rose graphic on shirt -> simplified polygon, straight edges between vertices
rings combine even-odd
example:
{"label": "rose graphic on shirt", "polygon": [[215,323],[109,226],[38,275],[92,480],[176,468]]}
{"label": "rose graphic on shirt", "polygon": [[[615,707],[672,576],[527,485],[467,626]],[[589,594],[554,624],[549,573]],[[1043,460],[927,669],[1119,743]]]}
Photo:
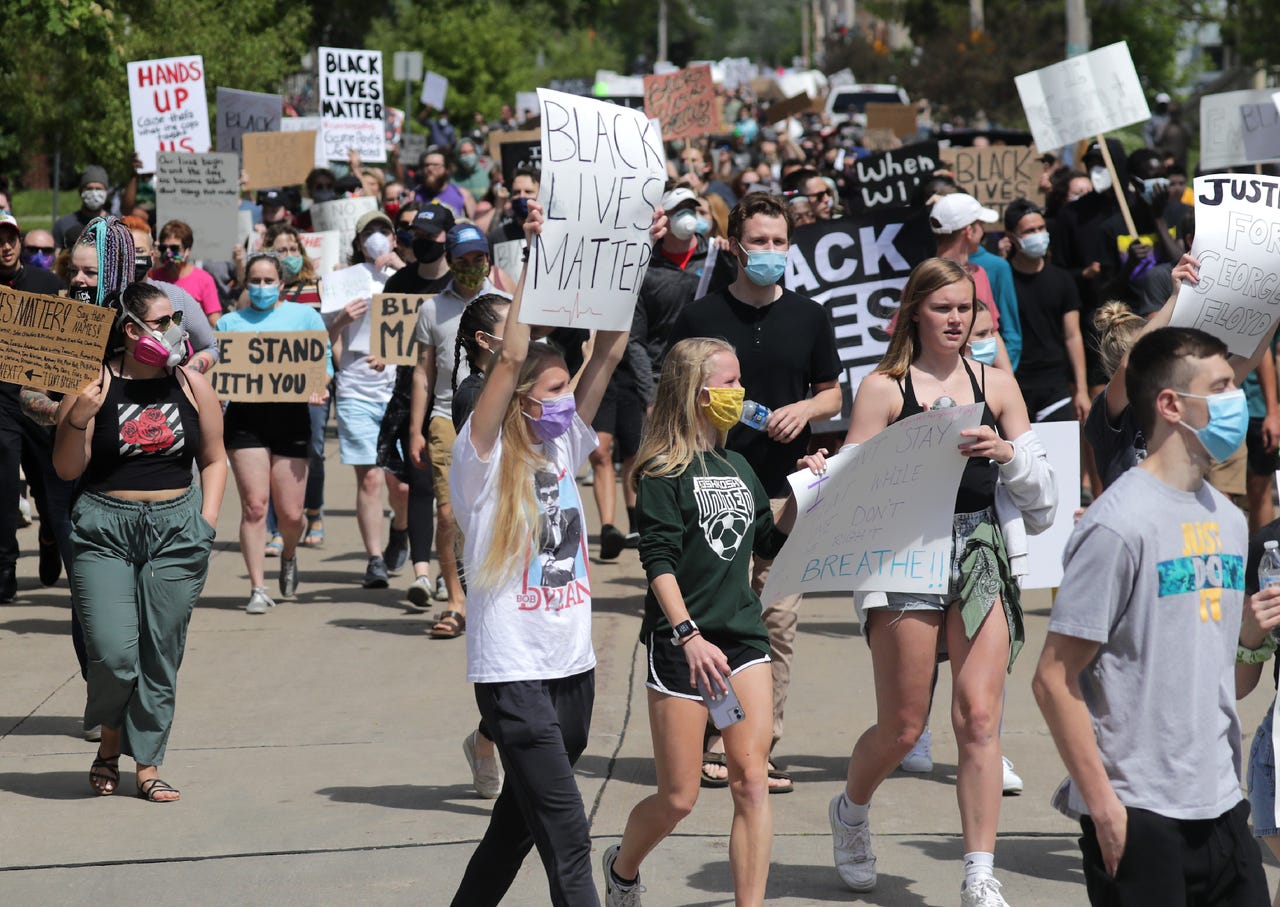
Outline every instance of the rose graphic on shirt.
{"label": "rose graphic on shirt", "polygon": [[162,452],[177,453],[184,447],[184,436],[177,404],[165,404],[142,407],[130,404],[120,404],[118,412],[121,457]]}

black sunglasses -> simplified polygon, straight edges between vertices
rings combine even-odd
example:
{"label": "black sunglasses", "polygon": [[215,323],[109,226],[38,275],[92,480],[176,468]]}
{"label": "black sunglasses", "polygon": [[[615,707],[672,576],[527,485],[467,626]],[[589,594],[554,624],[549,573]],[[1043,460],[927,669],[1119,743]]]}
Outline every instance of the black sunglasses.
{"label": "black sunglasses", "polygon": [[40,253],[49,254],[53,254],[55,250],[54,247],[32,246],[29,245],[24,247],[24,251],[28,254],[35,254]]}

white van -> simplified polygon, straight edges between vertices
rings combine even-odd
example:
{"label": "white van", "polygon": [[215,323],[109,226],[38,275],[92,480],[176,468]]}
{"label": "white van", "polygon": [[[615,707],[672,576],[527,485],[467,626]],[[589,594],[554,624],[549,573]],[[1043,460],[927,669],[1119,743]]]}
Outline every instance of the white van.
{"label": "white van", "polygon": [[898,104],[911,104],[909,97],[904,88],[891,84],[851,84],[832,88],[827,98],[825,110],[832,124],[838,126],[848,123],[865,128],[866,124],[866,104],[871,103]]}

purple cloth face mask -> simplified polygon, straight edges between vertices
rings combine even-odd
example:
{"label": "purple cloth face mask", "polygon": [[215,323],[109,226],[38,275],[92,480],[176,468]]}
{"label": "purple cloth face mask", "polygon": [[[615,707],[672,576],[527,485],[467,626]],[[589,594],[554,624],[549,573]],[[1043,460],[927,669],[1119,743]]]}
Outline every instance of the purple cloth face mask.
{"label": "purple cloth face mask", "polygon": [[572,424],[576,413],[576,403],[573,393],[569,392],[558,396],[538,401],[541,406],[541,416],[535,419],[527,413],[523,413],[530,421],[533,432],[543,441],[551,441],[563,435]]}

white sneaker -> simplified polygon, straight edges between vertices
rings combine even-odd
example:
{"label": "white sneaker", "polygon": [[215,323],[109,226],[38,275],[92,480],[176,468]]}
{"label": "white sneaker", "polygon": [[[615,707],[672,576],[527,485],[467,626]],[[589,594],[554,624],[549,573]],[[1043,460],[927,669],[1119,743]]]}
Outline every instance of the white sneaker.
{"label": "white sneaker", "polygon": [[646,891],[645,887],[639,884],[639,879],[630,887],[624,889],[617,887],[613,881],[612,867],[620,850],[620,844],[615,844],[605,850],[602,859],[605,888],[605,907],[642,907],[640,894]]}
{"label": "white sneaker", "polygon": [[253,587],[250,597],[246,606],[246,612],[249,614],[263,614],[276,606],[276,603],[272,600],[267,591],[266,587]]}
{"label": "white sneaker", "polygon": [[428,575],[416,576],[407,591],[407,599],[412,607],[421,612],[428,610],[433,594],[434,585]]}
{"label": "white sneaker", "polygon": [[463,741],[463,751],[472,774],[474,787],[478,795],[486,799],[496,799],[500,794],[503,784],[503,771],[501,763],[496,753],[488,757],[477,757],[476,750],[479,733],[478,729],[472,731]]}
{"label": "white sneaker", "polygon": [[931,732],[927,725],[912,749],[902,761],[900,766],[903,771],[914,773],[926,773],[932,771],[934,764],[931,755]]}
{"label": "white sneaker", "polygon": [[876,861],[871,845],[869,821],[850,827],[840,820],[838,813],[839,802],[843,794],[838,794],[829,803],[829,816],[833,839],[833,852],[835,867],[840,877],[851,890],[858,892],[868,892],[874,889],[877,881],[875,866]]}
{"label": "white sneaker", "polygon": [[1016,772],[1011,761],[1006,757],[1002,757],[1003,771],[1003,794],[1007,796],[1015,796],[1020,794],[1023,790],[1023,780]]}
{"label": "white sneaker", "polygon": [[1001,884],[993,876],[987,876],[976,881],[973,885],[962,888],[961,899],[961,907],[1010,907],[1000,893]]}

